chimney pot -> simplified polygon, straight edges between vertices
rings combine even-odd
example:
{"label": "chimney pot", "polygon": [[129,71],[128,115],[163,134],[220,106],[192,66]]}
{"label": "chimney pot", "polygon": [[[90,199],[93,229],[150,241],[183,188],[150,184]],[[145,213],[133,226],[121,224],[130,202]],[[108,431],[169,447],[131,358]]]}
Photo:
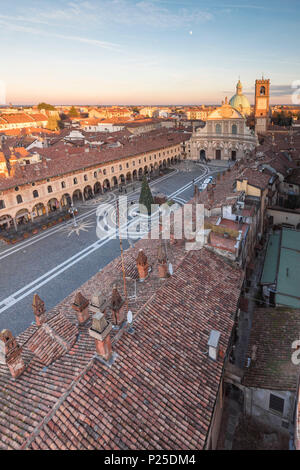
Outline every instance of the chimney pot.
{"label": "chimney pot", "polygon": [[162,239],[159,244],[158,251],[158,275],[160,279],[165,279],[168,277],[167,258],[166,252],[164,247],[163,244]]}
{"label": "chimney pot", "polygon": [[33,306],[33,313],[34,313],[37,326],[40,326],[45,322],[46,318],[46,314],[45,305],[44,303],[38,295],[39,294],[34,294],[32,308]]}
{"label": "chimney pot", "polygon": [[119,293],[116,285],[114,285],[113,288],[111,300],[111,307],[113,319],[115,325],[120,325],[124,320],[124,314],[123,309],[124,301]]}
{"label": "chimney pot", "polygon": [[147,277],[149,272],[149,267],[147,259],[147,257],[143,251],[144,250],[140,249],[136,260],[137,264],[138,273],[139,275],[140,281],[144,281]]}
{"label": "chimney pot", "polygon": [[110,336],[110,332],[112,328],[111,324],[105,317],[103,313],[99,312],[93,316],[92,326],[89,330],[89,335],[95,339],[95,344],[97,353],[107,361],[111,358],[112,352],[112,348]]}
{"label": "chimney pot", "polygon": [[82,292],[77,292],[75,296],[74,301],[71,307],[75,310],[77,318],[79,324],[83,324],[87,321],[89,317],[88,307],[89,305],[89,301],[80,293]]}
{"label": "chimney pot", "polygon": [[17,378],[21,375],[25,368],[24,362],[22,358],[22,348],[18,344],[16,340],[10,331],[11,330],[3,330],[0,334],[0,364],[6,364],[8,367],[13,378]]}
{"label": "chimney pot", "polygon": [[100,312],[104,314],[106,313],[107,304],[107,300],[101,292],[100,290],[99,292],[94,294],[91,299],[90,306],[90,311],[94,314]]}

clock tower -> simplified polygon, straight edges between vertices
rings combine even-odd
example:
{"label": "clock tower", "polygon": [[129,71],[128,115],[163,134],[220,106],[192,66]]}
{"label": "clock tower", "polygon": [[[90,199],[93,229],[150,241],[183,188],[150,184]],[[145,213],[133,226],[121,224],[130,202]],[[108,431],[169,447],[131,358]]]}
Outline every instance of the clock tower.
{"label": "clock tower", "polygon": [[256,80],[255,85],[255,127],[257,133],[265,133],[267,130],[267,126],[269,118],[269,100],[270,80],[262,78],[261,80]]}

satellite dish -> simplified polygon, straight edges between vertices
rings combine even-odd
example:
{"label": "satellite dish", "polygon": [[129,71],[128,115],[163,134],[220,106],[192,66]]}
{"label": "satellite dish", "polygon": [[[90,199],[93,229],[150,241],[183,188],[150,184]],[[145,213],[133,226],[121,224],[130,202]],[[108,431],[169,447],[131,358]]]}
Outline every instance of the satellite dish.
{"label": "satellite dish", "polygon": [[169,271],[170,275],[173,275],[173,267],[171,263],[169,263]]}
{"label": "satellite dish", "polygon": [[131,324],[133,320],[132,312],[130,309],[127,314],[127,323],[130,324]]}

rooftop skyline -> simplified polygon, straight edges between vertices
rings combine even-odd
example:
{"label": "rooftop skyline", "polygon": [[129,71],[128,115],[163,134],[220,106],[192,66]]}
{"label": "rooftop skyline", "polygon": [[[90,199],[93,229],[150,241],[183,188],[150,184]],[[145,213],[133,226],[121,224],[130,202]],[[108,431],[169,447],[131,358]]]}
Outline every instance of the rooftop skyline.
{"label": "rooftop skyline", "polygon": [[0,18],[1,40],[5,47],[2,53],[2,71],[0,79],[6,86],[6,104],[33,104],[43,101],[59,104],[171,104],[202,104],[220,103],[226,96],[231,97],[235,92],[236,82],[241,79],[244,94],[254,103],[254,81],[262,75],[271,79],[271,104],[291,104],[292,82],[300,78],[300,63],[297,59],[300,38],[290,33],[297,32],[299,7],[298,1],[290,0],[283,6],[281,1],[264,1],[249,4],[243,1],[228,0],[207,2],[194,0],[184,1],[141,1],[125,0],[77,1],[54,1],[18,0],[13,3],[3,0]]}

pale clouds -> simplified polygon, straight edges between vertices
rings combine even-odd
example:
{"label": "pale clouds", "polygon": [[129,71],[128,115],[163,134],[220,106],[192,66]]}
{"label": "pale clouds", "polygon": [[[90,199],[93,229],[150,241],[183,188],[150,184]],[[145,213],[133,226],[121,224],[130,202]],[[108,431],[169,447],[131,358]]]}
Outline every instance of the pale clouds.
{"label": "pale clouds", "polygon": [[31,8],[21,11],[20,14],[15,16],[13,20],[28,22],[55,25],[76,26],[85,28],[88,24],[92,28],[96,26],[104,28],[110,25],[121,25],[146,27],[150,27],[156,29],[169,29],[173,30],[195,24],[211,21],[214,17],[210,12],[194,7],[179,7],[175,9],[170,6],[164,6],[153,1],[143,0],[131,1],[133,0],[119,0],[75,1],[65,3],[65,6],[57,8],[49,7],[42,10]]}
{"label": "pale clouds", "polygon": [[119,51],[121,50],[121,46],[117,44],[106,41],[102,41],[97,39],[89,38],[73,35],[69,35],[57,33],[39,29],[38,28],[25,26],[11,22],[5,21],[0,17],[0,24],[1,26],[13,31],[31,34],[42,36],[51,37],[65,40],[79,42],[105,49]]}

